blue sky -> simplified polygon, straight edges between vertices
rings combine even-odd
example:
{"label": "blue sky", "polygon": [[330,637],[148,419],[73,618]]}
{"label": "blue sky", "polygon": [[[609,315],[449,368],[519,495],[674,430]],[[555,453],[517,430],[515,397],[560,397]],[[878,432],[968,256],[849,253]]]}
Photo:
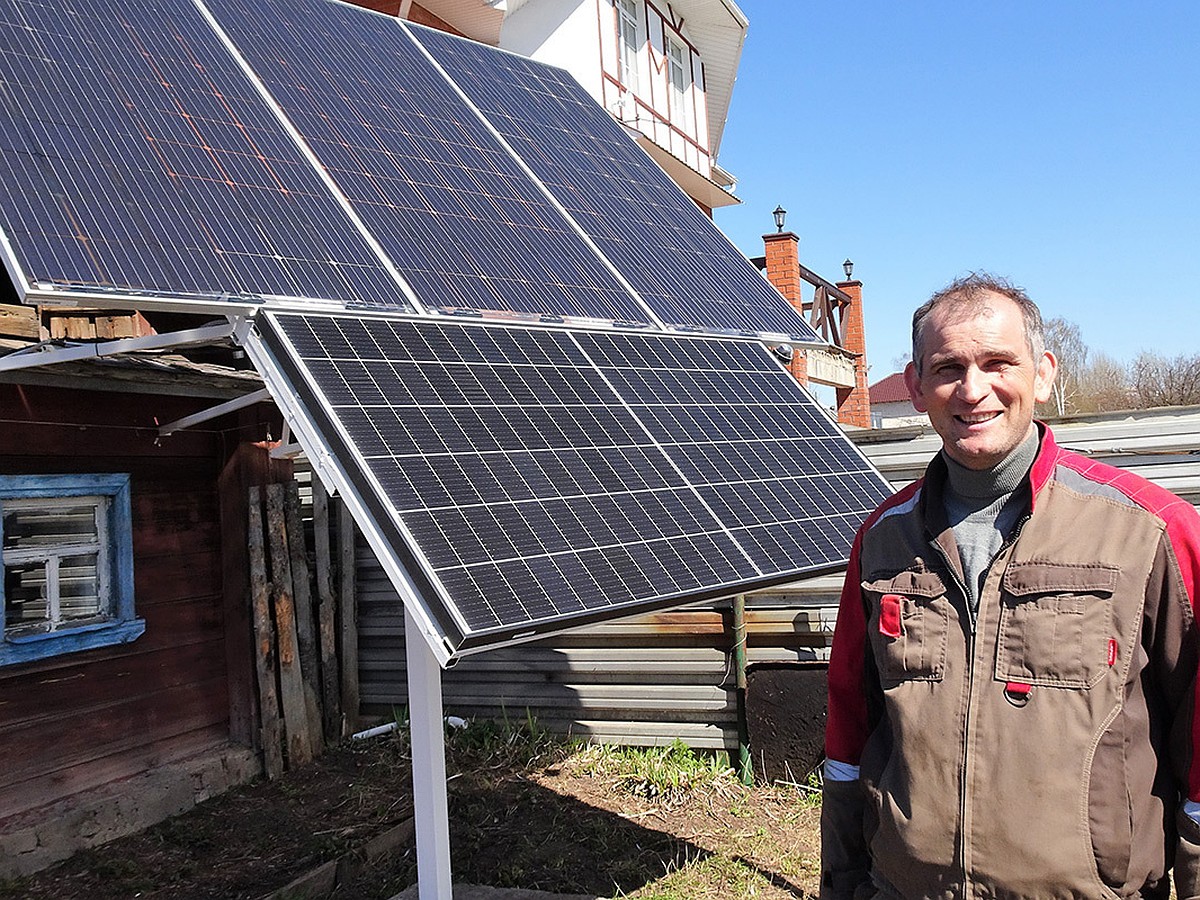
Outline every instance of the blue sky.
{"label": "blue sky", "polygon": [[856,2],[798,3],[781,0],[737,0],[751,22],[719,161],[738,177],[741,206],[717,211],[716,222],[748,256],[762,255],[761,234],[774,230],[770,212],[780,203],[788,210],[787,228],[801,236],[801,261],[830,280],[841,280],[841,261],[849,256],[863,282],[871,382],[885,376],[907,348],[910,313],[928,295],[959,274],[978,268],[1005,275],[1028,290],[1046,314],[1076,321],[1090,347],[1127,361],[1144,348],[1171,354],[1200,352],[1200,2],[1173,2]]}

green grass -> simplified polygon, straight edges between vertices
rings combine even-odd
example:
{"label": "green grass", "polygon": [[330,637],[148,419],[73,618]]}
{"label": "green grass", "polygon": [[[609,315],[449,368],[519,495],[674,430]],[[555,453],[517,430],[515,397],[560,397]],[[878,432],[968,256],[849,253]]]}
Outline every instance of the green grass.
{"label": "green grass", "polygon": [[735,897],[753,897],[765,891],[769,885],[769,880],[742,861],[723,855],[711,855],[700,859],[689,860],[668,872],[661,878],[629,895],[619,895],[642,900],[726,900]]}
{"label": "green grass", "polygon": [[696,751],[677,739],[669,745],[649,748],[605,745],[592,745],[581,749],[577,755],[581,770],[589,775],[613,778],[617,786],[627,792],[648,799],[673,803],[696,788],[723,786],[735,778],[727,753]]}

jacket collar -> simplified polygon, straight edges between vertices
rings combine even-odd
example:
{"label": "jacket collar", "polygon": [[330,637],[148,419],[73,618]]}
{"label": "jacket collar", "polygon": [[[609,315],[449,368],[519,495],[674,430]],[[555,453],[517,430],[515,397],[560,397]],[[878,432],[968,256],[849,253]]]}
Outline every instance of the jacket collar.
{"label": "jacket collar", "polygon": [[1060,452],[1051,430],[1045,423],[1038,421],[1034,423],[1041,433],[1041,439],[1039,451],[1030,471],[1030,482],[1032,494],[1031,510],[1036,507],[1037,499],[1042,489],[1051,478],[1056,468]]}
{"label": "jacket collar", "polygon": [[[944,493],[947,481],[947,466],[940,451],[933,458],[926,469],[920,503],[923,518],[929,535],[945,544],[947,550],[954,545],[944,506]],[[1049,427],[1041,421],[1034,421],[1040,436],[1039,450],[1029,473],[1029,478],[1032,496],[1030,513],[1036,505],[1038,495],[1054,473],[1060,452]],[[955,559],[956,553],[948,553],[951,558]]]}

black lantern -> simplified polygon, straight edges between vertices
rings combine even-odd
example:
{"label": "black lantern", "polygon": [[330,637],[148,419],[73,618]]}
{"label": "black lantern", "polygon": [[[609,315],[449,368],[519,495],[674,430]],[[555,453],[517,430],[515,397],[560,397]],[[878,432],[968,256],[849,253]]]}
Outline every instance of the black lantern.
{"label": "black lantern", "polygon": [[852,280],[853,262],[848,258],[842,263],[846,281]]}
{"label": "black lantern", "polygon": [[773,212],[774,221],[777,227],[777,232],[782,233],[787,212],[780,204]]}

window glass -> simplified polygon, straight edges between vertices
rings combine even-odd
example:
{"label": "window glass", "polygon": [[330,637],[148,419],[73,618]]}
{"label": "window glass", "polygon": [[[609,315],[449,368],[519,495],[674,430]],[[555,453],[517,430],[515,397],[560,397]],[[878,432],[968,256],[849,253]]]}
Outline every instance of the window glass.
{"label": "window glass", "polygon": [[616,0],[620,45],[620,80],[625,88],[636,93],[638,89],[638,53],[640,46],[637,7],[635,0]]}
{"label": "window glass", "polygon": [[671,38],[667,38],[668,61],[671,87],[672,119],[677,125],[690,132],[691,126],[691,106],[689,92],[691,82],[690,73],[690,56],[686,46]]}
{"label": "window glass", "polygon": [[5,607],[5,634],[17,634],[39,630],[50,618],[50,607],[46,592],[46,565],[41,563],[12,564],[6,563],[4,569],[6,602]]}

